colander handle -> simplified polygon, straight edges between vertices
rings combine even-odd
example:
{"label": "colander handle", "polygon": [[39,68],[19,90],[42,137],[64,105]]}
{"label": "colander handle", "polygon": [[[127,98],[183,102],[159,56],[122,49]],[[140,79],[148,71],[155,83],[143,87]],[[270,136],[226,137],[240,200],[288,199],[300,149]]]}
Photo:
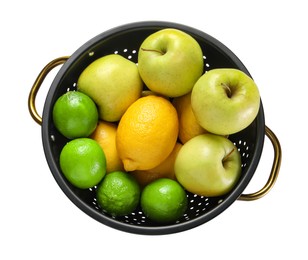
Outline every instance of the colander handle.
{"label": "colander handle", "polygon": [[38,113],[36,109],[35,102],[36,96],[40,87],[42,84],[45,78],[50,71],[57,66],[62,64],[66,62],[69,57],[68,56],[64,56],[53,60],[46,65],[41,71],[35,81],[30,91],[28,99],[28,106],[30,114],[36,123],[37,122],[40,126],[42,123],[42,119],[40,115]]}
{"label": "colander handle", "polygon": [[274,158],[272,167],[270,175],[264,187],[258,191],[254,193],[248,194],[244,194],[240,195],[239,200],[250,201],[258,199],[262,197],[268,193],[273,186],[277,179],[280,168],[281,162],[281,147],[278,139],[274,133],[266,126],[265,127],[265,132],[267,137],[268,137],[272,144],[274,149]]}

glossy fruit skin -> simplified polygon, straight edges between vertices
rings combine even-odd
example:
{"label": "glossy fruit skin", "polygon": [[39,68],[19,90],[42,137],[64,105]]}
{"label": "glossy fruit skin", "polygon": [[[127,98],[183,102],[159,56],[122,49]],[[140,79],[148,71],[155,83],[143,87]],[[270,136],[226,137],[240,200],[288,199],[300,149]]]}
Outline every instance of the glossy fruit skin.
{"label": "glossy fruit skin", "polygon": [[71,139],[90,136],[89,135],[93,132],[96,127],[98,119],[98,113],[96,105],[91,98],[83,93],[76,91],[68,91],[57,99],[54,105],[53,110],[53,121],[55,126],[60,133],[66,137]]}
{"label": "glossy fruit skin", "polygon": [[228,135],[233,134],[242,130],[249,126],[256,117],[259,111],[260,103],[260,96],[258,88],[254,81],[247,75],[243,72],[237,69],[231,69],[225,68],[223,69],[213,69],[202,75],[196,83],[193,88],[191,96],[191,101],[192,109],[199,124],[209,132],[220,135]]}
{"label": "glossy fruit skin", "polygon": [[140,199],[140,188],[136,180],[129,174],[125,172],[121,171],[116,171],[108,174],[99,185],[96,192],[97,196],[97,201],[103,210],[109,214],[113,216],[123,216],[128,214],[135,210],[139,203]]}
{"label": "glossy fruit skin", "polygon": [[73,185],[78,188],[85,189],[93,187],[99,183],[102,180],[106,173],[106,159],[104,153],[99,144],[95,141],[89,138],[78,138],[69,142],[65,145],[61,151],[60,156],[60,166],[61,170],[68,181]]}
{"label": "glossy fruit skin", "polygon": [[185,143],[179,152],[174,166],[176,177],[179,182],[184,188],[192,193],[202,196],[211,197],[220,196],[230,192],[237,182],[241,173],[241,157],[236,147],[230,140],[225,137],[212,134],[204,134],[195,137]]}
{"label": "glossy fruit skin", "polygon": [[97,59],[94,61],[83,70],[77,81],[77,89],[91,97],[94,100],[98,107],[100,119],[105,121],[112,122],[118,121],[129,106],[140,97],[143,87],[143,83],[140,77],[137,66],[136,64],[120,55],[116,54],[110,54]]}
{"label": "glossy fruit skin", "polygon": [[149,89],[157,93],[170,97],[175,97],[183,95],[191,91],[192,87],[203,72],[203,56],[201,48],[196,40],[188,34],[183,31],[171,28],[166,28],[152,34],[145,39],[141,45],[138,54],[138,67],[141,77]]}
{"label": "glossy fruit skin", "polygon": [[141,197],[141,207],[145,215],[150,219],[156,222],[161,223],[170,223],[174,222],[180,218],[184,214],[187,207],[187,198],[185,190],[182,187],[177,181],[165,178],[161,178],[152,182],[146,186],[142,192]]}

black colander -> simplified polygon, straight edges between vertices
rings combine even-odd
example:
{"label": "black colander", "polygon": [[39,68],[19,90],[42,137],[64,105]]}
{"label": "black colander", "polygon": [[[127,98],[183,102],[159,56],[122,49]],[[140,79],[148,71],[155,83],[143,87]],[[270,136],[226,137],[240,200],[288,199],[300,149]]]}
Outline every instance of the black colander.
{"label": "black colander", "polygon": [[[75,90],[77,80],[82,71],[92,62],[102,56],[115,53],[123,56],[137,63],[138,50],[144,39],[149,35],[163,28],[176,28],[186,32],[198,41],[203,51],[205,70],[210,70],[216,68],[237,68],[250,75],[247,69],[237,57],[223,44],[209,35],[196,29],[180,24],[165,22],[150,21],[148,22],[140,22],[123,25],[100,34],[84,44],[69,57],[62,57],[54,60],[47,65],[38,76],[31,90],[28,101],[30,113],[36,122],[42,124],[42,138],[45,155],[52,174],[60,187],[70,200],[84,212],[101,223],[120,230],[138,234],[165,234],[178,232],[193,228],[210,220],[225,210],[237,199],[250,200],[259,198],[268,192],[275,182],[279,171],[281,152],[279,141],[271,130],[265,126],[264,114],[262,101],[258,115],[252,124],[242,131],[228,137],[237,147],[240,152],[242,161],[242,172],[240,180],[231,192],[221,197],[204,197],[187,192],[188,204],[186,212],[179,220],[172,224],[164,225],[153,222],[147,218],[139,207],[132,213],[122,217],[113,217],[102,211],[96,202],[96,187],[85,190],[78,189],[68,182],[61,172],[59,164],[59,156],[62,148],[69,141],[56,131],[52,118],[52,108],[58,97],[70,90]],[[253,176],[259,162],[263,147],[265,133],[269,137],[273,144],[275,156],[269,180],[261,190],[253,194],[241,195]],[[45,102],[42,118],[38,115],[35,106],[35,98],[39,87],[50,70],[59,64],[63,64],[52,83]]]}

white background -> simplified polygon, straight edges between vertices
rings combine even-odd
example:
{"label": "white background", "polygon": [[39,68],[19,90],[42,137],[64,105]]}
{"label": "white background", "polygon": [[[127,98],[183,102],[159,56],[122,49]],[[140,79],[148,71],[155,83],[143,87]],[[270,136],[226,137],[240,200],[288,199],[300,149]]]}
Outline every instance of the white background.
{"label": "white background", "polygon": [[[256,259],[280,258],[307,259],[307,235],[308,231],[307,196],[307,139],[308,55],[307,27],[308,19],[305,1],[228,1],[136,1],[132,0],[124,1],[37,1],[2,1],[0,5],[1,94],[0,161],[1,172],[0,255],[0,259],[89,259],[93,258],[132,259]],[[127,233],[113,229],[94,220],[78,209],[64,194],[55,181],[48,167],[43,150],[41,136],[41,127],[33,121],[28,112],[27,100],[30,89],[40,70],[52,59],[65,55],[70,55],[87,41],[105,30],[127,23],[146,20],[158,20],[182,23],[206,32],[219,40],[231,49],[244,63],[259,86],[264,107],[267,125],[273,130],[280,140],[283,152],[281,170],[277,182],[269,194],[259,200],[250,202],[236,201],[224,212],[209,222],[198,227],[181,233],[161,236],[146,236]],[[246,192],[256,191],[265,183],[271,167],[274,152],[267,138],[259,166]],[[37,97],[37,109],[41,113],[45,97],[51,81],[56,73],[55,69],[46,79]]]}

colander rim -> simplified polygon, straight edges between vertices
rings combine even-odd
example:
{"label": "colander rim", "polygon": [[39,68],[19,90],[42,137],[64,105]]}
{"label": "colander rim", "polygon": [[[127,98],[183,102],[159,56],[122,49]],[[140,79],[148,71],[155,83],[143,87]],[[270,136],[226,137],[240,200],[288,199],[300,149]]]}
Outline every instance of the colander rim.
{"label": "colander rim", "polygon": [[54,92],[68,69],[86,52],[99,41],[108,37],[112,37],[120,33],[127,33],[127,31],[149,28],[165,28],[172,27],[186,31],[193,35],[206,39],[208,43],[214,46],[223,52],[227,54],[229,59],[241,70],[251,76],[247,69],[237,56],[232,51],[219,41],[206,33],[194,28],[182,24],[162,21],[145,21],[141,22],[136,22],[122,25],[101,33],[88,41],[75,51],[59,70],[49,90],[45,101],[42,118],[42,137],[44,152],[50,169],[56,181],[62,190],[71,201],[79,208],[87,214],[98,221],[108,226],[127,232],[139,234],[147,234],[154,235],[175,233],[187,230],[198,226],[208,221],[217,216],[227,208],[241,195],[253,176],[259,162],[263,147],[265,131],[265,124],[263,106],[261,101],[259,113],[256,119],[257,131],[257,136],[255,142],[255,152],[247,170],[247,173],[236,187],[219,205],[205,214],[187,221],[170,225],[156,226],[141,226],[124,223],[100,213],[96,210],[88,205],[77,196],[68,185],[57,165],[56,158],[52,157],[52,152],[50,134],[51,106],[54,101]]}

